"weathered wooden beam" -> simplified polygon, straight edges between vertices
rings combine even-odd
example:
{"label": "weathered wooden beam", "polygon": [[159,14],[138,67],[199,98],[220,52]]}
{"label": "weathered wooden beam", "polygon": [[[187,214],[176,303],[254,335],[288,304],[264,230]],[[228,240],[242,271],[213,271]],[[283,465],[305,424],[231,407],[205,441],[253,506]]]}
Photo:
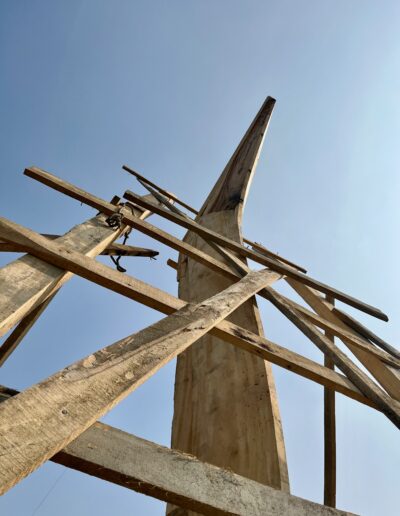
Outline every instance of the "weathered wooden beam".
{"label": "weathered wooden beam", "polygon": [[[125,256],[146,257],[153,257],[158,256],[159,252],[151,249],[115,243],[108,245],[99,255]],[[13,243],[8,242],[0,241],[0,252],[11,252],[26,253],[27,251],[23,247]],[[60,237],[60,235],[49,235],[43,234],[41,235],[52,240]]]}
{"label": "weathered wooden beam", "polygon": [[[350,515],[346,512],[330,510],[321,505],[288,495],[228,471],[200,461],[193,456],[176,451],[140,438],[97,421],[77,438],[50,459],[51,461],[121,486],[203,514],[218,515],[237,514],[249,516],[280,516],[294,510],[296,515],[335,516]],[[19,392],[0,386],[0,401],[4,401]]]}
{"label": "weathered wooden beam", "polygon": [[199,212],[193,208],[189,205],[182,201],[172,193],[167,191],[154,183],[134,170],[127,166],[123,164],[123,169],[136,177],[140,181],[148,185],[167,197],[167,198],[171,199],[176,203],[187,209],[193,213],[196,214]]}
{"label": "weathered wooden beam", "polygon": [[[358,347],[348,341],[344,341],[351,351],[363,365],[394,399],[400,400],[400,382],[399,371],[384,363],[382,361],[365,350]],[[311,307],[320,316],[349,332],[355,332],[351,328],[344,323],[332,310],[333,307],[311,289],[304,285],[288,277],[284,278],[290,285]]]}
{"label": "weathered wooden beam", "polygon": [[[29,250],[30,254],[51,264],[56,267],[70,271],[111,290],[164,312],[171,313],[171,301],[172,297],[157,289],[153,290],[148,296],[146,284],[130,276],[122,274],[115,270],[91,258],[64,246],[55,241],[51,241],[35,232],[4,218],[0,218],[0,238],[22,245]],[[174,309],[179,309],[179,305],[175,303]]]}
{"label": "weathered wooden beam", "polygon": [[[336,422],[335,399],[335,392],[325,387],[324,390],[324,505],[332,507],[336,507]],[[329,369],[334,370],[335,364],[330,355],[324,354],[324,366]],[[335,335],[328,330],[325,330],[325,336],[334,344]],[[327,297],[327,301],[334,304],[334,298]]]}
{"label": "weathered wooden beam", "polygon": [[353,317],[339,309],[335,308],[332,304],[331,312],[344,322],[347,326],[351,328],[360,335],[365,338],[369,340],[396,358],[400,359],[400,352],[393,346],[385,341],[363,325]]}
{"label": "weathered wooden beam", "polygon": [[[275,271],[293,278],[302,283],[312,287],[319,291],[332,296],[337,299],[366,313],[382,320],[387,321],[388,317],[380,310],[338,290],[308,276],[280,262],[245,247],[239,243],[234,241],[187,218],[182,217],[159,206],[154,208],[155,213],[199,235],[208,241],[212,241],[237,253],[242,256],[249,258]],[[130,201],[137,203],[140,206],[151,209],[151,203],[142,199],[134,193],[129,190],[125,192],[124,197]]]}
{"label": "weathered wooden beam", "polygon": [[122,431],[100,423],[96,423],[51,460],[72,468],[120,485],[198,513],[207,515],[278,516],[349,516],[348,512],[332,509],[288,494],[238,475],[230,471],[199,461],[196,457],[158,445]]}
{"label": "weathered wooden beam", "polygon": [[[360,335],[351,330],[333,323],[332,322],[309,310],[284,296],[281,297],[292,306],[291,307],[303,315],[314,324],[318,327],[341,339],[346,345],[353,346],[375,357],[384,363],[392,366],[398,369],[400,368],[400,360],[392,355],[382,350],[377,348],[369,341]],[[261,291],[259,295],[264,295]]]}
{"label": "weathered wooden beam", "polygon": [[311,340],[322,352],[332,358],[334,363],[359,389],[366,396],[379,406],[382,412],[400,429],[400,411],[399,404],[388,395],[359,368],[354,364],[352,360],[314,326],[309,322],[307,318],[292,308],[276,291],[267,289],[269,296],[269,300]]}
{"label": "weathered wooden beam", "polygon": [[271,271],[265,270],[251,273],[222,292],[196,305],[187,305],[173,314],[137,333],[108,346],[60,371],[54,375],[1,404],[0,413],[0,493],[4,493],[19,481],[68,444],[159,369],[206,333],[262,288],[270,283]]}
{"label": "weathered wooden beam", "polygon": [[262,245],[256,242],[243,238],[243,242],[249,244],[254,250],[260,252],[258,253],[264,254],[274,259],[284,263],[291,267],[293,267],[299,271],[307,274],[307,270],[304,267],[300,266],[289,260],[269,250]]}
{"label": "weathered wooden beam", "polygon": [[122,244],[117,243],[113,243],[106,248],[101,254],[104,255],[118,256],[135,257],[148,257],[152,258],[158,256],[159,252],[151,249]]}

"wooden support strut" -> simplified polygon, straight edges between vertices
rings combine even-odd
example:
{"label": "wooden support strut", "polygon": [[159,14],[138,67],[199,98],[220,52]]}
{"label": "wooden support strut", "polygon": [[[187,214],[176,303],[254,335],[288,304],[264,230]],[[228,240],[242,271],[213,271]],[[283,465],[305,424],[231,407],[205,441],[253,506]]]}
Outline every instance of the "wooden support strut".
{"label": "wooden support strut", "polygon": [[[196,457],[167,448],[104,424],[97,422],[50,459],[51,461],[138,492],[179,506],[183,508],[215,516],[237,515],[248,516],[281,516],[293,513],[297,516],[352,516],[347,511],[333,510],[318,504],[273,489],[224,469],[199,461]],[[0,386],[0,403],[19,392]]]}
{"label": "wooden support strut", "polygon": [[[73,440],[164,365],[201,337],[271,281],[271,271],[265,270],[250,273],[244,278],[213,297],[196,305],[188,304],[173,314],[137,333],[119,341],[90,355],[1,404],[0,411],[0,495],[6,491]],[[43,420],[47,429],[43,433]]]}
{"label": "wooden support strut", "polygon": [[359,368],[338,348],[324,335],[311,324],[304,316],[297,312],[283,299],[281,295],[271,289],[268,291],[270,301],[290,320],[324,353],[329,356],[337,367],[341,369],[352,382],[368,397],[380,406],[387,417],[400,429],[400,409],[398,403],[389,396]]}
{"label": "wooden support strut", "polygon": [[[324,505],[332,507],[336,507],[336,422],[335,399],[335,392],[324,387]],[[333,360],[328,354],[324,354],[324,367],[334,370],[335,365]],[[325,330],[325,335],[334,345],[334,336],[329,330]],[[327,301],[334,304],[334,299],[327,297]]]}
{"label": "wooden support strut", "polygon": [[[143,257],[153,257],[157,256],[160,252],[150,249],[127,245],[114,243],[108,246],[98,255],[124,256]],[[26,249],[14,243],[0,241],[0,252],[12,252],[25,253]],[[52,240],[60,238],[60,235],[49,235],[43,234],[43,236]]]}
{"label": "wooden support strut", "polygon": [[[400,382],[399,371],[384,363],[365,349],[360,348],[350,341],[342,339],[356,357],[363,365],[394,399],[400,400]],[[333,306],[328,303],[320,296],[311,289],[304,285],[286,276],[285,280],[306,302],[321,317],[348,332],[354,332],[351,327],[347,326],[332,310]]]}

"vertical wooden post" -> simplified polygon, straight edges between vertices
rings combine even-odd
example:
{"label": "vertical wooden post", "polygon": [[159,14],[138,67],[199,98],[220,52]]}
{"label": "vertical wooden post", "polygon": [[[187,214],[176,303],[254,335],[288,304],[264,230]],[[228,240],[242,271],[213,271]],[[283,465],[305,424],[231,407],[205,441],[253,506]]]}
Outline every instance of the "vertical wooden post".
{"label": "vertical wooden post", "polygon": [[[244,476],[285,491],[289,491],[289,485],[285,450],[278,403],[271,365],[225,343],[209,333],[177,358],[172,439],[172,447],[197,456],[201,460],[230,469]],[[198,223],[238,242],[242,242],[241,229],[243,206],[256,166],[259,154],[275,101],[268,97],[205,202],[196,219]],[[201,264],[181,254],[178,267],[179,297],[190,302],[200,302],[226,288],[233,281],[219,275]],[[234,312],[229,320],[261,336],[263,331],[255,300],[250,300]],[[221,260],[220,254],[194,232],[189,231],[183,240],[216,258]],[[167,512],[175,514],[171,505]]]}
{"label": "vertical wooden post", "polygon": [[[335,402],[335,391],[324,386],[324,504],[331,507],[336,507],[336,425]],[[332,359],[325,354],[324,359],[324,363],[325,367],[334,370],[334,363]],[[330,331],[325,331],[325,336],[334,342],[334,336]],[[334,298],[326,295],[326,299],[329,303],[334,304]]]}

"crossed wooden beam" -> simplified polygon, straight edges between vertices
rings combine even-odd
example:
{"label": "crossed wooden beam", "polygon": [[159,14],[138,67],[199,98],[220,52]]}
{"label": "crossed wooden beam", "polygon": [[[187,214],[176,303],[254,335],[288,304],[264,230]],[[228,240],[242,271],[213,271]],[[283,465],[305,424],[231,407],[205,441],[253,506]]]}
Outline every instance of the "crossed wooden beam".
{"label": "crossed wooden beam", "polygon": [[[0,270],[0,335],[17,326],[0,349],[0,361],[4,362],[66,281],[75,274],[166,314],[164,319],[73,364],[20,394],[5,388],[0,395],[5,401],[0,406],[0,432],[3,436],[0,458],[0,492],[4,492],[49,459],[154,496],[188,509],[206,514],[282,514],[294,506],[298,514],[349,514],[342,511],[306,501],[179,453],[139,439],[96,422],[104,414],[169,361],[207,333],[324,386],[332,393],[338,392],[382,412],[400,429],[400,356],[394,348],[333,305],[336,299],[384,321],[388,317],[378,309],[306,275],[305,269],[249,240],[250,249],[197,223],[171,204],[171,200],[196,214],[193,208],[140,175],[138,179],[150,189],[150,195],[142,197],[128,190],[125,194],[128,204],[107,202],[39,168],[33,167],[25,170],[26,175],[98,210],[100,214],[74,228],[64,236],[49,238],[5,219],[0,218],[0,249],[29,253]],[[121,273],[93,259],[96,255],[122,251],[114,241],[129,229],[134,228],[235,282],[226,289],[199,304],[187,303],[140,280]],[[231,313],[257,293],[268,300],[303,332],[325,355],[325,366],[321,365],[226,320]],[[152,212],[197,234],[220,253],[221,261],[145,221]],[[272,284],[283,278],[314,310],[309,310],[274,290]],[[341,339],[373,376],[373,380],[334,344],[334,337]],[[267,268],[258,271],[251,271],[237,256],[246,257]],[[240,513],[241,490],[248,494],[255,507],[246,505]],[[139,456],[155,462],[151,471],[141,469]],[[111,228],[106,222],[111,215],[117,218],[119,227]],[[186,462],[185,475],[174,466],[178,460]],[[129,444],[130,448],[125,460],[118,459]],[[217,480],[222,487],[216,493],[211,484]],[[168,465],[168,474],[159,474]],[[47,432],[42,432],[44,420]]]}

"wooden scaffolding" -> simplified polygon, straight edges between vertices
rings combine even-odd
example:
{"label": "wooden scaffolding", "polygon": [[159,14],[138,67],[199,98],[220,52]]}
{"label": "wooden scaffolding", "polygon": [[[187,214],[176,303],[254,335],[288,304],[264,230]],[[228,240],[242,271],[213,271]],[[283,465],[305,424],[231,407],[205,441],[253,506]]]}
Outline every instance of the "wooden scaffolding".
{"label": "wooden scaffolding", "polygon": [[[395,425],[400,428],[400,352],[335,305],[335,299],[387,322],[388,318],[382,311],[307,275],[306,269],[241,236],[243,208],[275,102],[268,96],[199,212],[127,166],[123,166],[150,193],[142,197],[129,190],[109,203],[37,167],[26,168],[24,174],[99,211],[95,217],[76,226],[64,235],[42,235],[1,217],[0,222],[0,251],[28,253],[0,269],[0,334],[9,333],[0,348],[0,366],[8,358],[63,285],[74,274],[166,314],[163,319],[72,364],[20,393],[8,387],[0,388],[0,493],[4,493],[46,461],[50,460],[168,502],[167,513],[174,516],[198,514],[283,515],[334,515],[349,514],[336,508],[335,391],[383,413]],[[324,506],[290,495],[284,440],[271,364],[277,365],[324,386],[325,459]],[[173,358],[177,357],[172,445],[170,450],[96,421]],[[119,256],[155,256],[156,251],[125,245],[126,236],[133,228],[179,252],[179,262],[167,261],[177,271],[179,298],[126,274],[119,263]],[[265,338],[255,298],[256,294],[269,301],[323,352],[324,366]],[[152,212],[188,230],[182,240],[145,220]],[[274,290],[273,283],[284,280],[309,305],[309,309]],[[369,373],[368,374],[334,343],[338,337]],[[112,255],[118,270],[94,260],[100,254]],[[248,260],[264,266],[261,270],[250,270]],[[124,244],[114,243],[123,236]]]}

